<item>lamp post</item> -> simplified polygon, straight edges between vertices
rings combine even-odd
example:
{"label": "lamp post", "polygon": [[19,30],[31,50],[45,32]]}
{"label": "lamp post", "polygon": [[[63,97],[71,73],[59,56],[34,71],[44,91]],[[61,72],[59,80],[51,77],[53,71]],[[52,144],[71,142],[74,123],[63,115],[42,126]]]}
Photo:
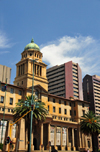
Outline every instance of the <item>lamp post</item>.
{"label": "lamp post", "polygon": [[[31,59],[33,63],[33,73],[32,86],[32,95],[31,106],[34,104],[33,97],[34,83],[34,63],[37,62],[38,59],[32,60],[34,59]],[[31,152],[31,139],[32,127],[32,123],[33,115],[33,111],[31,109],[31,113],[30,124],[30,137],[29,148],[29,152]]]}

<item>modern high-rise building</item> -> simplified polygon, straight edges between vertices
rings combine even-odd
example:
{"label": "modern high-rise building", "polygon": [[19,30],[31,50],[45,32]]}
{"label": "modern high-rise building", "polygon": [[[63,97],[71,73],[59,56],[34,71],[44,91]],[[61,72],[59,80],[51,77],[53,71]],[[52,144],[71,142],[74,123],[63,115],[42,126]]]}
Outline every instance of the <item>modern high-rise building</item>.
{"label": "modern high-rise building", "polygon": [[4,65],[0,65],[0,81],[5,83],[6,81],[7,78],[7,83],[10,84],[11,72],[11,68]]}
{"label": "modern high-rise building", "polygon": [[47,77],[49,82],[48,89],[49,93],[52,94],[66,98],[73,97],[76,99],[84,100],[83,99],[82,82],[82,74],[81,69],[78,64],[79,63],[74,63],[71,61],[66,63],[65,63],[61,65],[57,65],[48,69],[47,70]]}
{"label": "modern high-rise building", "polygon": [[[96,114],[96,115],[100,115],[100,76],[95,75],[91,76],[90,75],[86,75],[83,79],[83,90],[84,100],[90,102],[90,107],[88,108]],[[100,134],[98,137],[98,141],[95,136],[93,139],[94,145],[96,145],[98,143],[99,148],[98,146],[99,149],[100,147]]]}

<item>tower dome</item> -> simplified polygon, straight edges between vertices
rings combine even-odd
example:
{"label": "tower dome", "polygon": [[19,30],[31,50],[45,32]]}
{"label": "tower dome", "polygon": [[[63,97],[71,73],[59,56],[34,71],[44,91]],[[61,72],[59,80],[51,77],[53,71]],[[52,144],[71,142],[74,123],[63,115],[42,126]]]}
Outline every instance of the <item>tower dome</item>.
{"label": "tower dome", "polygon": [[32,37],[31,43],[27,44],[24,49],[24,51],[29,49],[33,49],[39,51],[40,51],[40,49],[38,45],[34,43],[34,41]]}

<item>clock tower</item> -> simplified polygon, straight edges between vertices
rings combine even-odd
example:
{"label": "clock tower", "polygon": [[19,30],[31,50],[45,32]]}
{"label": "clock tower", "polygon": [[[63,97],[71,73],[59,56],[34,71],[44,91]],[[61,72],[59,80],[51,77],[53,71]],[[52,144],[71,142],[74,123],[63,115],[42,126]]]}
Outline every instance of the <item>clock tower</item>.
{"label": "clock tower", "polygon": [[[16,65],[16,75],[14,83],[14,85],[20,86],[27,89],[32,87],[33,71],[34,68],[34,86],[39,85],[47,91],[48,91],[48,81],[46,75],[46,66],[47,66],[46,64],[42,62],[42,52],[41,54],[40,49],[38,45],[34,43],[34,41],[32,38],[31,43],[30,43],[25,47],[23,52],[21,54],[21,59]],[[33,64],[32,60],[36,60],[38,61],[34,63],[34,67],[33,69]]]}

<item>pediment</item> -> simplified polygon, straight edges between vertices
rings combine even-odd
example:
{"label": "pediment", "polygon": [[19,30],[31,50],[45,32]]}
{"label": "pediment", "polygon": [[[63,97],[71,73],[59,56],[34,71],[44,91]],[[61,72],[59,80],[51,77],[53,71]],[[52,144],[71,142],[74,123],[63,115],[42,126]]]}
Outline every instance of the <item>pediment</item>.
{"label": "pediment", "polygon": [[[34,88],[34,90],[39,90],[39,92],[45,93],[49,93],[40,85],[35,85]],[[27,88],[31,90],[32,90],[32,87]]]}

